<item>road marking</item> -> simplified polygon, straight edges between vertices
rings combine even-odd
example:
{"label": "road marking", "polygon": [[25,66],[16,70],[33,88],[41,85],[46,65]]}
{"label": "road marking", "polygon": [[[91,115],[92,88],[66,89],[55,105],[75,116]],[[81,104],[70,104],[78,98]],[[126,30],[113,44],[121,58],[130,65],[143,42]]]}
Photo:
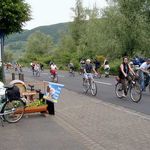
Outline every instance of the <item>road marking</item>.
{"label": "road marking", "polygon": [[62,75],[58,75],[58,77],[60,77],[64,78],[66,76]]}
{"label": "road marking", "polygon": [[114,84],[104,82],[96,81],[95,82],[100,84],[112,86]]}

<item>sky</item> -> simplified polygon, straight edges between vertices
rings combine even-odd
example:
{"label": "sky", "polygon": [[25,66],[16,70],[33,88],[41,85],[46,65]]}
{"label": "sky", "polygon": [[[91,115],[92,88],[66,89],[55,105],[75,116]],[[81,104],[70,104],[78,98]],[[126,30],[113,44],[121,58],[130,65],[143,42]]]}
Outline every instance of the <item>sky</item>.
{"label": "sky", "polygon": [[[75,5],[75,0],[25,0],[31,7],[31,14],[32,20],[27,22],[24,27],[24,29],[32,29],[39,26],[50,25],[65,22],[72,21],[73,17],[73,14],[71,10]],[[83,5],[84,7],[88,7],[92,8],[92,6],[96,3],[98,7],[99,8],[103,8],[106,6],[107,6],[106,0],[83,0]]]}

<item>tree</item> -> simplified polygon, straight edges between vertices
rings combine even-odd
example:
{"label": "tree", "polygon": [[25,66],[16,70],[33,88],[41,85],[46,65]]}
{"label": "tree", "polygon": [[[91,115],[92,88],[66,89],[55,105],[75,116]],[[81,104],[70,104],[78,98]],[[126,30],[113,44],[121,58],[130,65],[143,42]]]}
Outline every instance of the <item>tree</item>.
{"label": "tree", "polygon": [[2,63],[1,73],[3,74],[2,77],[4,78],[1,80],[5,81],[4,77],[3,63],[4,59],[4,51],[3,53],[4,47],[4,37],[9,34],[16,32],[18,32],[22,31],[22,28],[25,22],[30,20],[30,6],[22,0],[1,0],[0,5],[0,31],[1,47],[0,52],[1,50],[1,56],[0,60]]}
{"label": "tree", "polygon": [[[117,49],[117,52],[122,54],[123,55],[129,54],[127,55],[132,56],[135,54],[140,53],[141,53],[145,55],[148,53],[150,45],[149,40],[150,42],[150,36],[149,31],[150,31],[148,18],[150,11],[150,2],[146,0],[134,0],[136,1],[131,0],[109,0],[109,2],[111,1],[111,6],[106,9],[105,9],[103,18],[105,18],[106,22],[106,26],[109,32],[110,33],[106,33],[106,35],[110,35],[109,39],[115,42],[118,49],[119,48],[120,48],[119,52]],[[110,29],[112,30],[110,32],[109,28]]]}
{"label": "tree", "polygon": [[18,32],[22,31],[22,28],[25,22],[30,20],[31,19],[30,16],[30,7],[27,3],[23,2],[26,0],[1,0],[0,5],[0,29],[2,33],[3,31],[5,35],[12,34],[10,33]]}
{"label": "tree", "polygon": [[52,55],[53,51],[53,43],[52,38],[48,35],[45,34],[38,31],[39,32],[36,32],[30,35],[27,41],[26,50],[27,48],[26,53],[25,57],[26,57],[31,61],[35,60],[34,59],[38,60],[37,59],[44,57],[48,55]]}
{"label": "tree", "polygon": [[13,61],[13,55],[12,51],[9,50],[5,50],[4,57],[4,62],[7,63]]}
{"label": "tree", "polygon": [[74,9],[73,7],[72,10],[74,13],[74,21],[71,23],[70,30],[73,40],[74,39],[76,46],[79,46],[79,42],[81,38],[85,31],[85,27],[84,29],[86,22],[86,18],[85,9],[83,7],[82,0],[76,0],[76,4]]}

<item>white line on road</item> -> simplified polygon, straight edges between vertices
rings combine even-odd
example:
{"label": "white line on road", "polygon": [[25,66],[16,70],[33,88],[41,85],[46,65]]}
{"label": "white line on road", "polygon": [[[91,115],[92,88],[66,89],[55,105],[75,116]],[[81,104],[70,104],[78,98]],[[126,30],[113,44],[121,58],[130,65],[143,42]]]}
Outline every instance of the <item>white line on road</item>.
{"label": "white line on road", "polygon": [[103,82],[95,81],[95,82],[100,84],[112,86],[114,84]]}
{"label": "white line on road", "polygon": [[64,78],[66,76],[62,75],[59,75],[58,73],[58,77],[60,77]]}

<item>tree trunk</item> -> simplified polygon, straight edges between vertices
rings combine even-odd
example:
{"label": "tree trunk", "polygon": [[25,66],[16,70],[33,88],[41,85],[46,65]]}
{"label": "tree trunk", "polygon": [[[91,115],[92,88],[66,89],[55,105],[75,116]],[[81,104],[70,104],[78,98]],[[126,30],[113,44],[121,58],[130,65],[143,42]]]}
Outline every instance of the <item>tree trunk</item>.
{"label": "tree trunk", "polygon": [[4,68],[4,33],[1,29],[0,32],[0,82],[1,80],[4,84],[5,83],[5,79]]}

